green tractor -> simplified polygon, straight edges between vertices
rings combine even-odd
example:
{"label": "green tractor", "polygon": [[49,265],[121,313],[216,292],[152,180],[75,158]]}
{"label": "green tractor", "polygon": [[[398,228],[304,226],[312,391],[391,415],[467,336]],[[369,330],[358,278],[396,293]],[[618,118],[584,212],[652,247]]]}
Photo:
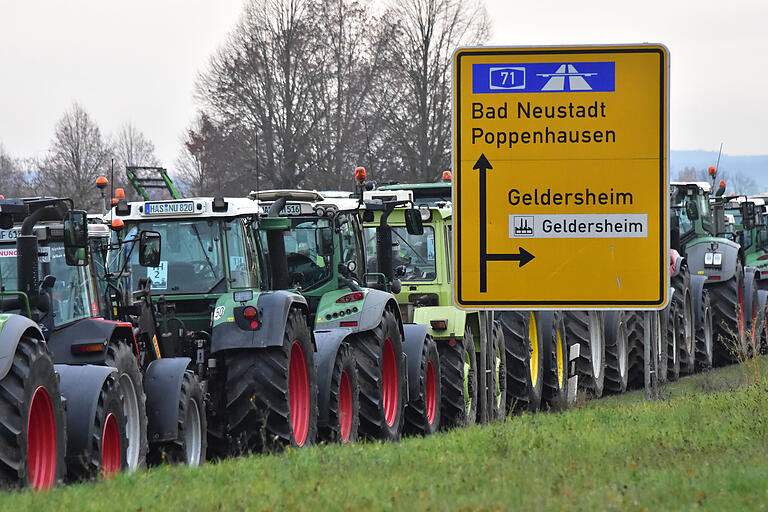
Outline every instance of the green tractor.
{"label": "green tractor", "polygon": [[[550,407],[563,407],[567,404],[569,375],[564,316],[561,312],[491,312],[492,323],[490,329],[485,328],[484,312],[459,309],[453,305],[451,288],[452,228],[451,185],[447,174],[446,181],[437,183],[385,185],[372,192],[366,192],[365,197],[402,197],[412,201],[418,207],[423,219],[425,232],[421,237],[411,237],[405,230],[405,209],[396,209],[386,221],[392,226],[396,275],[403,284],[398,300],[408,319],[430,327],[430,333],[438,342],[442,357],[448,358],[455,347],[461,347],[467,363],[459,374],[467,383],[462,390],[455,383],[458,377],[443,383],[444,393],[454,387],[453,394],[462,395],[471,405],[463,415],[459,413],[454,422],[476,421],[479,383],[478,373],[482,338],[489,339],[487,367],[492,377],[485,388],[490,394],[488,413],[479,417],[502,418],[511,411],[537,410],[543,403]],[[378,213],[366,226],[366,244],[371,255],[375,257],[375,230],[381,217]],[[444,394],[445,419],[456,406],[450,403]]]}
{"label": "green tractor", "polygon": [[[267,218],[285,221],[288,228],[282,232],[274,231],[261,233],[268,249],[270,262],[285,259],[288,267],[281,280],[272,284],[277,288],[297,289],[307,299],[318,349],[317,358],[321,433],[324,439],[336,439],[344,442],[356,439],[359,434],[372,439],[395,440],[405,433],[431,434],[440,426],[440,367],[435,343],[424,326],[404,323],[396,299],[379,278],[366,273],[366,264],[359,213],[359,202],[348,197],[327,197],[315,191],[289,190],[271,190],[251,193],[251,198],[258,202]],[[353,428],[343,426],[341,416],[353,419]],[[341,387],[345,374],[349,377],[351,386]]]}
{"label": "green tractor", "polygon": [[[725,186],[723,181],[710,202],[712,186],[705,182],[672,182],[671,248],[684,258],[681,263],[682,281],[673,280],[673,285],[677,282],[675,295],[682,296],[682,283],[690,283],[692,291],[691,302],[693,313],[685,313],[695,317],[693,330],[700,334],[695,337],[694,350],[694,359],[697,366],[705,367],[733,362],[739,354],[745,353],[746,348],[745,297],[753,292],[746,287],[744,268],[745,256],[741,245],[726,230],[722,196]],[[709,333],[706,318],[707,303],[711,309],[712,329]],[[707,294],[699,292],[700,282]]]}
{"label": "green tractor", "polygon": [[[98,318],[94,282],[89,271],[88,236],[85,212],[73,210],[71,200],[54,198],[29,198],[0,200],[0,269],[3,287],[0,297],[2,312],[10,313],[3,325],[3,347],[8,350],[1,375],[15,377],[0,384],[15,392],[5,396],[23,396],[26,400],[7,404],[4,410],[11,411],[1,420],[10,422],[0,431],[8,433],[22,430],[11,427],[27,414],[41,413],[39,420],[28,419],[27,428],[35,427],[36,434],[27,433],[27,452],[12,447],[24,441],[23,436],[3,440],[0,469],[5,482],[14,471],[35,488],[47,488],[65,474],[72,480],[100,474],[108,475],[127,467],[131,453],[139,457],[141,446],[140,411],[129,406],[138,402],[136,389],[127,383],[119,361],[109,359],[113,345],[134,341],[130,326]],[[66,400],[66,416],[60,402],[59,395]],[[50,369],[55,371],[55,385],[50,379]]]}
{"label": "green tractor", "polygon": [[[128,202],[120,199],[112,211],[113,223],[123,224],[120,236],[123,240],[135,239],[145,232],[156,233],[162,241],[162,256],[157,264],[149,267],[141,266],[142,250],[121,249],[111,260],[109,271],[120,277],[121,298],[133,292],[139,296],[129,307],[143,304],[154,312],[153,326],[157,334],[151,338],[151,348],[163,357],[189,358],[189,367],[202,383],[206,403],[208,454],[214,457],[267,449],[284,445],[303,446],[314,443],[317,432],[317,375],[315,367],[315,339],[312,333],[309,307],[305,298],[298,294],[270,286],[287,275],[287,269],[273,257],[269,267],[259,231],[282,230],[286,227],[282,219],[266,219],[261,216],[257,204],[247,198],[215,198]],[[163,423],[170,429],[178,408],[166,408]],[[155,433],[162,439],[165,428]]]}

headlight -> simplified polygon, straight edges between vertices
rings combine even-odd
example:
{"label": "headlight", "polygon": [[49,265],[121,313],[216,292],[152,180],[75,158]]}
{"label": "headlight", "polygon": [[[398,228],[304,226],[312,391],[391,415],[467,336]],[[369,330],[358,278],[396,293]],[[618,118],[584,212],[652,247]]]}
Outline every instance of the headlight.
{"label": "headlight", "polygon": [[714,253],[714,265],[718,266],[722,265],[722,254],[720,253]]}
{"label": "headlight", "polygon": [[705,253],[705,259],[704,261],[705,265],[712,265],[713,263],[714,254],[710,252],[706,252],[708,253]]}

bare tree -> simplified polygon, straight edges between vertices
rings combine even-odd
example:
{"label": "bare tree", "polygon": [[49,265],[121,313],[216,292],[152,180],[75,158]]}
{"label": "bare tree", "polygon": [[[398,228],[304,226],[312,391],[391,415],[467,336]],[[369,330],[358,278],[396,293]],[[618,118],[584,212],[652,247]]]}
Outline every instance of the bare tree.
{"label": "bare tree", "polygon": [[0,194],[7,198],[28,196],[34,194],[31,185],[28,181],[26,174],[21,168],[21,164],[18,160],[11,157],[0,142]]}
{"label": "bare tree", "polygon": [[395,178],[407,175],[410,179],[433,180],[450,167],[452,98],[451,89],[451,63],[453,51],[459,46],[483,44],[489,36],[489,23],[482,0],[392,0],[385,17],[398,23],[399,31],[390,51],[390,72],[385,79],[395,86],[389,89],[393,96],[384,103],[393,106],[386,115],[388,140],[399,150],[402,156],[401,169],[389,169]]}
{"label": "bare tree", "polygon": [[211,60],[210,69],[199,80],[198,91],[208,113],[215,123],[226,127],[229,135],[241,137],[238,153],[231,157],[241,169],[259,169],[267,181],[278,187],[298,186],[302,181],[307,164],[302,150],[307,144],[318,115],[310,102],[310,90],[314,76],[313,56],[316,48],[310,33],[316,28],[310,24],[310,0],[252,0],[247,3],[242,18],[227,42]]}
{"label": "bare tree", "polygon": [[73,103],[72,107],[66,111],[56,125],[54,135],[46,157],[40,165],[36,178],[36,187],[42,193],[48,193],[72,198],[77,207],[89,209],[99,206],[100,198],[95,188],[96,178],[100,175],[107,175],[112,154],[110,145],[102,137],[99,128],[84,109],[78,103]]}
{"label": "bare tree", "polygon": [[117,137],[114,150],[116,160],[121,167],[130,166],[159,166],[160,162],[155,153],[155,146],[148,138],[130,122],[123,125]]}

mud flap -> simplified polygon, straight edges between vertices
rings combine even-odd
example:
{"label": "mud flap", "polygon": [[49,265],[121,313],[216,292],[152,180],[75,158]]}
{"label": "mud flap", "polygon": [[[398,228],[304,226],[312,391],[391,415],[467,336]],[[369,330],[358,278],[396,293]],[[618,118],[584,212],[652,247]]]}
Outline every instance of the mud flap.
{"label": "mud flap", "polygon": [[339,348],[344,341],[354,332],[350,329],[346,328],[339,328],[328,330],[318,330],[314,332],[317,349],[315,356],[315,360],[317,371],[318,395],[318,427],[328,427],[328,419],[329,405],[333,368]]}
{"label": "mud flap", "polygon": [[60,379],[60,385],[61,395],[66,401],[67,460],[80,458],[91,449],[89,445],[93,435],[94,419],[102,386],[109,375],[113,374],[117,380],[117,370],[112,367],[89,365],[68,365],[56,364],[54,368]]}
{"label": "mud flap", "polygon": [[404,336],[403,348],[404,352],[404,364],[407,369],[406,376],[407,380],[407,384],[406,388],[407,392],[406,403],[410,402],[410,396],[419,396],[420,369],[423,347],[428,331],[428,327],[420,324],[403,324]]}
{"label": "mud flap", "polygon": [[187,357],[178,357],[176,358],[164,358],[151,362],[146,371],[144,379],[144,387],[146,395],[147,438],[150,443],[175,440],[178,435],[178,415],[182,381],[191,359]]}

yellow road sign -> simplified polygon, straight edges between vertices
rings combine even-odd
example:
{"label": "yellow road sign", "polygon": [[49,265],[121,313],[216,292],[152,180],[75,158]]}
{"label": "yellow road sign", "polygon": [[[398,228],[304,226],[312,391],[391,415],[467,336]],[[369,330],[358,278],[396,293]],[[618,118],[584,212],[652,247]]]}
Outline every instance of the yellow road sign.
{"label": "yellow road sign", "polygon": [[458,49],[454,55],[454,200],[455,302],[459,307],[505,309],[659,309],[667,303],[669,274],[668,207],[668,51],[663,45],[476,48]]}

